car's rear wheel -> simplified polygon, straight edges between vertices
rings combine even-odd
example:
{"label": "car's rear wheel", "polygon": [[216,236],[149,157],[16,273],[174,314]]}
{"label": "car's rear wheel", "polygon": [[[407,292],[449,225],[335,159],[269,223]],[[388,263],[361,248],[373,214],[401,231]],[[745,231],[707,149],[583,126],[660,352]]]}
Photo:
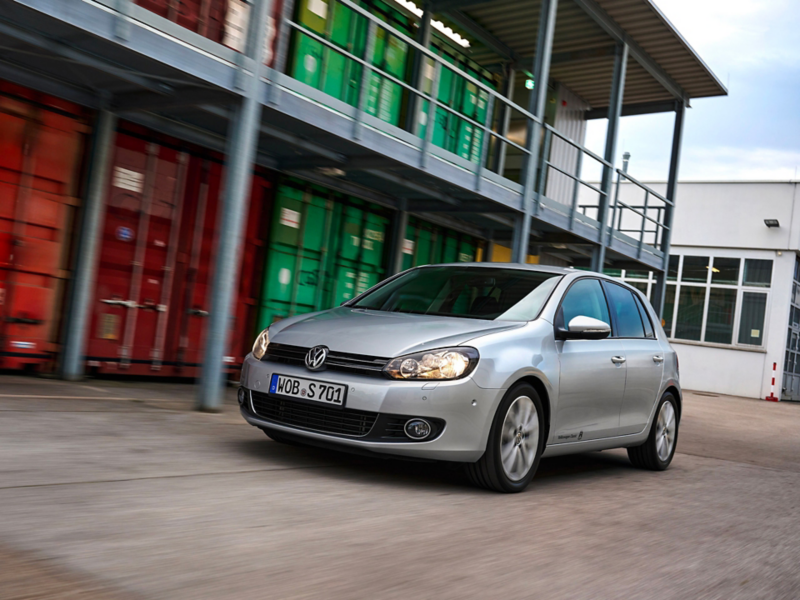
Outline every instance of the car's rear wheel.
{"label": "car's rear wheel", "polygon": [[678,436],[679,417],[676,398],[670,393],[665,393],[657,408],[656,415],[649,436],[642,445],[627,448],[628,455],[631,462],[635,467],[651,470],[661,471],[666,469],[672,461],[676,448]]}
{"label": "car's rear wheel", "polygon": [[508,391],[501,402],[494,417],[485,453],[476,463],[467,465],[467,472],[470,479],[475,485],[500,492],[511,493],[523,491],[531,481],[537,469],[544,447],[544,435],[543,408],[538,394],[534,388],[527,384],[518,384]]}

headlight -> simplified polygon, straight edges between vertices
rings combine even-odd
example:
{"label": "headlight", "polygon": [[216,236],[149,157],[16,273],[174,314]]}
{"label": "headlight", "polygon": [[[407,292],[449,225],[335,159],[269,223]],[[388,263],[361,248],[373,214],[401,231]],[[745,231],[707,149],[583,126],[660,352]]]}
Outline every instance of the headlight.
{"label": "headlight", "polygon": [[478,364],[479,354],[475,348],[459,347],[457,348],[448,348],[412,354],[393,359],[384,367],[383,372],[395,379],[420,380],[455,380],[469,375]]}
{"label": "headlight", "polygon": [[252,353],[254,357],[258,360],[262,359],[266,351],[269,344],[269,333],[268,329],[264,329],[259,335],[255,341],[252,349]]}

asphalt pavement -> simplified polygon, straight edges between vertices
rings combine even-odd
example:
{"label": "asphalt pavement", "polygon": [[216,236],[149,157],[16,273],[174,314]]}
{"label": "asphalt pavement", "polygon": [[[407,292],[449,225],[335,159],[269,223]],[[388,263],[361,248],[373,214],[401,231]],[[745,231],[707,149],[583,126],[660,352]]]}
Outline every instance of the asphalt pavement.
{"label": "asphalt pavement", "polygon": [[191,385],[96,380],[80,383],[4,375],[0,379],[0,598],[170,599],[241,598],[387,598],[545,598],[550,599],[655,598],[796,599],[800,591],[800,405],[686,393],[676,458],[664,473],[641,472],[630,465],[623,450],[543,460],[532,485],[524,494],[502,495],[471,488],[462,472],[450,465],[367,458],[275,443],[240,419],[233,388],[220,415],[191,411],[194,389]]}

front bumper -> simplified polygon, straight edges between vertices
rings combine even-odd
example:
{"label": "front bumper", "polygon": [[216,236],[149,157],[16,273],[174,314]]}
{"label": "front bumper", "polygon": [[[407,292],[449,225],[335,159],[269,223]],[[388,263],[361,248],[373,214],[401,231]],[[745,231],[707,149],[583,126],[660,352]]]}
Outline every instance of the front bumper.
{"label": "front bumper", "polygon": [[300,366],[258,360],[248,354],[243,365],[241,385],[247,390],[259,393],[267,393],[272,373],[308,378],[317,378],[332,382],[349,385],[346,408],[385,415],[442,419],[445,423],[444,430],[434,439],[422,442],[389,440],[383,441],[373,435],[358,437],[335,435],[282,424],[259,416],[255,410],[249,393],[241,414],[251,425],[276,432],[283,432],[329,445],[337,445],[363,451],[427,459],[469,462],[477,461],[484,452],[493,416],[505,390],[485,389],[478,387],[470,377],[461,380],[437,382],[425,381],[401,381],[331,370],[313,373]]}

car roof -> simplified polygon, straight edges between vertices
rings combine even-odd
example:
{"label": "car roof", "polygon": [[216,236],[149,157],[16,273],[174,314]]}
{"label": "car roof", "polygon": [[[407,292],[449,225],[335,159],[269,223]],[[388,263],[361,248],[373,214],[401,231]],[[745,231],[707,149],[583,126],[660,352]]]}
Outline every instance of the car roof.
{"label": "car roof", "polygon": [[426,265],[417,268],[440,267],[466,267],[489,268],[502,268],[522,270],[549,273],[563,275],[574,273],[580,273],[585,272],[569,268],[532,264],[510,263],[486,262],[460,262],[458,263],[450,263]]}

